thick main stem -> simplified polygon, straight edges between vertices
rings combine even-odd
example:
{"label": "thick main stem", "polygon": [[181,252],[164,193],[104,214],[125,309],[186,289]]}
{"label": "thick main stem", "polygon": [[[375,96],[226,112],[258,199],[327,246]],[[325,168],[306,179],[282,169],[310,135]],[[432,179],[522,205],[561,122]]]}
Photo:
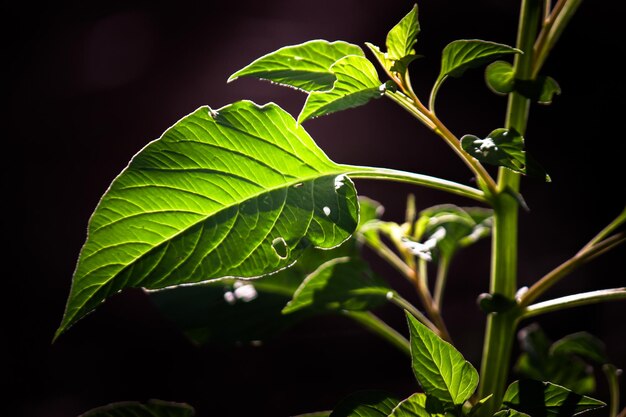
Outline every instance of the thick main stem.
{"label": "thick main stem", "polygon": [[[498,180],[498,194],[494,202],[494,229],[492,239],[492,256],[490,292],[499,294],[509,298],[514,298],[517,285],[517,248],[518,226],[518,202],[506,190],[517,192],[519,188],[519,174],[513,172],[504,168],[500,168]],[[478,412],[479,416],[491,416],[500,406],[505,389],[515,330],[519,319],[519,313],[517,308],[505,313],[492,313],[488,316],[487,321],[481,368],[479,391],[479,399],[493,394],[492,399]],[[522,0],[516,47],[524,53],[515,57],[514,72],[516,79],[526,80],[532,78],[533,47],[542,13],[542,4],[540,0]],[[506,123],[506,128],[513,128],[523,135],[526,129],[530,100],[513,91],[509,96]]]}

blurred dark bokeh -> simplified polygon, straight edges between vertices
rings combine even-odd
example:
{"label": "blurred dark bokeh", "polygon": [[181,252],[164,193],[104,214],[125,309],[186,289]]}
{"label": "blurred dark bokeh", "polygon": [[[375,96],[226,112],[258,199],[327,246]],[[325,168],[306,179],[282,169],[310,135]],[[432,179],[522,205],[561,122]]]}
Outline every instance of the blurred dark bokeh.
{"label": "blurred dark bokeh", "polygon": [[[51,346],[51,337],[60,320],[89,216],[108,184],[123,169],[131,156],[182,116],[205,104],[216,108],[245,97],[259,103],[274,101],[296,115],[305,97],[295,91],[244,78],[227,86],[226,77],[252,60],[279,47],[317,38],[383,44],[386,31],[411,8],[411,1],[368,2],[353,0],[298,2],[282,0],[263,2],[154,2],[132,0],[103,2],[3,3],[5,60],[3,81],[5,162],[5,243],[9,245],[4,274],[9,287],[5,294],[5,381],[10,384],[8,416],[74,416],[90,408],[115,401],[157,398],[194,404],[200,416],[286,415],[331,408],[342,396],[359,389],[379,388],[404,395],[416,389],[408,361],[391,347],[352,324],[336,317],[312,320],[259,347],[195,347],[156,312],[141,291],[128,291],[111,299]],[[521,214],[520,281],[526,285],[569,257],[623,208],[625,194],[622,77],[612,62],[625,52],[619,30],[620,2],[588,2],[583,5],[546,66],[546,73],[556,78],[564,91],[551,107],[533,106],[527,137],[529,149],[554,178],[551,185],[525,180],[522,190],[532,212]],[[439,139],[383,98],[363,107],[307,122],[306,128],[333,160],[340,162],[395,167],[469,183],[472,176]],[[518,1],[424,1],[420,3],[421,32],[417,50],[426,57],[413,64],[413,83],[418,94],[425,95],[437,75],[440,51],[451,39],[478,38],[514,44]],[[475,306],[476,295],[487,290],[487,240],[460,255],[453,265],[444,313],[458,346],[475,365],[479,364],[483,314]],[[438,113],[456,133],[484,135],[503,124],[505,101],[486,90],[480,69],[445,84],[438,99]],[[548,315],[539,320],[553,340],[580,329],[600,336],[607,342],[609,355],[619,367],[626,368],[626,309],[624,303],[613,303]],[[624,249],[610,254],[585,267],[550,292],[554,295],[624,285]],[[469,203],[438,192],[392,184],[358,182],[359,192],[384,202],[386,218],[401,221],[407,192],[416,192],[419,209],[443,202]],[[375,268],[401,290],[410,290],[388,267],[375,262]],[[405,325],[401,312],[384,308],[379,314],[401,330]]]}

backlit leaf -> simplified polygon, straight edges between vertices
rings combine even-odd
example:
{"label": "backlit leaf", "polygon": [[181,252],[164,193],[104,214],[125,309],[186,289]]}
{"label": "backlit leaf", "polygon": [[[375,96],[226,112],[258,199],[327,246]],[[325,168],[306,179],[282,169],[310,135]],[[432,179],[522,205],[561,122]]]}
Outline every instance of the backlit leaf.
{"label": "backlit leaf", "polygon": [[382,84],[379,79],[375,68],[369,60],[360,56],[347,56],[334,63],[330,69],[337,77],[332,89],[326,92],[312,92],[308,97],[298,119],[300,123],[308,119],[355,107],[363,105],[372,99],[380,97],[384,91],[381,87]]}
{"label": "backlit leaf", "polygon": [[577,394],[563,387],[547,382],[543,382],[531,380],[521,380],[513,383],[509,386],[504,396],[503,403],[506,407],[534,416],[558,417],[579,415],[584,412],[605,406],[603,402],[586,396]]}
{"label": "backlit leaf", "polygon": [[63,321],[57,331],[57,336],[110,295],[129,287],[162,288],[175,285],[197,283],[221,277],[258,277],[290,266],[307,247],[334,248],[348,239],[356,228],[358,220],[358,204],[353,183],[343,175],[345,169],[329,160],[291,116],[275,104],[259,106],[247,100],[213,110],[205,106],[183,118],[133,158],[127,168],[117,177],[101,200],[89,223],[87,240],[80,255]]}
{"label": "backlit leaf", "polygon": [[399,402],[399,400],[386,392],[374,390],[367,390],[354,393],[343,399],[335,408],[329,417],[386,417],[391,413],[393,409]]}
{"label": "backlit leaf", "polygon": [[330,42],[325,40],[314,40],[297,45],[283,47],[260,58],[233,74],[227,81],[231,82],[242,76],[250,76],[270,81],[279,84],[296,88],[308,92],[330,90],[336,79],[335,75],[330,71],[330,67],[338,60],[349,55],[365,56],[362,49],[358,46],[341,41]]}
{"label": "backlit leaf", "polygon": [[79,417],[191,417],[195,415],[194,409],[190,406],[186,404],[162,401],[158,400],[151,400],[145,403],[135,402],[119,402],[96,408],[80,415]]}
{"label": "backlit leaf", "polygon": [[461,145],[464,150],[479,161],[493,165],[505,167],[522,174],[549,182],[550,178],[545,171],[524,149],[524,138],[517,132],[513,129],[501,129],[493,130],[485,139],[481,139],[473,135],[466,135],[461,138]]}
{"label": "backlit leaf", "polygon": [[503,61],[497,61],[490,64],[485,71],[485,80],[489,88],[494,92],[500,94],[507,94],[515,90],[515,80],[513,68],[510,63]]}
{"label": "backlit leaf", "polygon": [[608,362],[604,344],[601,340],[586,332],[580,332],[568,335],[557,341],[550,347],[550,353],[553,355],[577,355],[594,361],[600,364],[603,364]]}
{"label": "backlit leaf", "polygon": [[386,282],[375,275],[370,269],[367,263],[355,258],[344,257],[331,260],[322,265],[305,279],[296,291],[292,299],[283,310],[284,315],[305,309],[312,309],[318,311],[334,311],[338,310],[361,311],[372,309],[386,302],[386,295],[391,289]]}
{"label": "backlit leaf", "polygon": [[417,36],[420,30],[418,19],[418,13],[417,4],[415,4],[409,13],[401,19],[401,21],[392,28],[389,32],[386,39],[387,55],[388,59],[395,60],[400,60],[409,55],[413,55],[415,52],[413,48],[416,42]]}
{"label": "backlit leaf", "polygon": [[450,344],[444,341],[410,314],[407,314],[411,339],[412,368],[417,379],[426,394],[435,397],[446,404],[462,405],[473,394],[478,384],[478,374],[476,370],[469,362],[465,360],[461,353]]}
{"label": "backlit leaf", "polygon": [[429,397],[422,393],[416,393],[401,402],[397,405],[389,416],[390,417],[445,417],[445,411],[441,403],[435,397]]}

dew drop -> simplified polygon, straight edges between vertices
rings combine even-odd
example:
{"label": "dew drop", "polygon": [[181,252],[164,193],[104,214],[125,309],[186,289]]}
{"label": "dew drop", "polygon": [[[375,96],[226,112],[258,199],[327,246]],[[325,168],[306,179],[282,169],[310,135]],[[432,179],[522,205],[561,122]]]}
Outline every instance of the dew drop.
{"label": "dew drop", "polygon": [[342,174],[335,177],[334,184],[336,190],[340,189],[342,187],[345,185],[346,177],[344,174]]}
{"label": "dew drop", "polygon": [[281,260],[287,258],[289,254],[289,248],[286,242],[283,237],[278,237],[273,240],[271,245],[273,249],[276,254]]}
{"label": "dew drop", "polygon": [[258,294],[255,288],[252,284],[246,283],[240,283],[242,284],[236,287],[234,291],[234,295],[237,300],[241,300],[244,302],[249,302],[257,298]]}
{"label": "dew drop", "polygon": [[299,188],[303,186],[303,183],[298,183],[294,185],[293,184],[293,188]]}
{"label": "dew drop", "polygon": [[386,293],[386,299],[389,300],[393,299],[394,297],[394,293],[391,291],[390,291]]}
{"label": "dew drop", "polygon": [[331,210],[328,206],[324,206],[323,209],[324,214],[327,216],[329,216],[331,214]]}

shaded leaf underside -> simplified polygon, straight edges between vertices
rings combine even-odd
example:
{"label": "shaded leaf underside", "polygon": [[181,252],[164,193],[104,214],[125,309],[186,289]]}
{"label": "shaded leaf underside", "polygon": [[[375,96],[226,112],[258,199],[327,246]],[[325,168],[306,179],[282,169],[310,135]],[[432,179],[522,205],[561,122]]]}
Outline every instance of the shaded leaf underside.
{"label": "shaded leaf underside", "polygon": [[118,176],[100,202],[89,223],[88,238],[81,252],[64,318],[56,336],[110,295],[126,287],[162,288],[185,283],[195,283],[228,276],[257,277],[291,265],[307,246],[332,248],[346,240],[357,227],[358,205],[353,184],[343,176],[342,168],[330,161],[288,113],[273,104],[260,106],[248,101],[240,101],[216,111],[203,107],[182,119],[133,158],[127,168]]}

